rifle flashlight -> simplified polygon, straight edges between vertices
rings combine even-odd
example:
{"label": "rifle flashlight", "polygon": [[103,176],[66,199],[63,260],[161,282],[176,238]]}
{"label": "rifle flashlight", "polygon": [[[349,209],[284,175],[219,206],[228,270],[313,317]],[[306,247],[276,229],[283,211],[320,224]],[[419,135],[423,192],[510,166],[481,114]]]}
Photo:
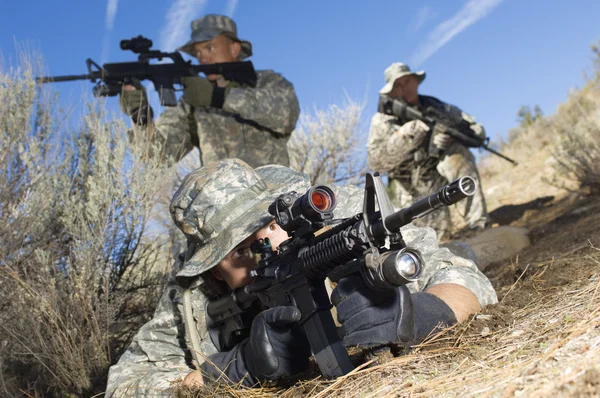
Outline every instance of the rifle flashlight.
{"label": "rifle flashlight", "polygon": [[382,267],[382,271],[386,281],[392,285],[399,286],[415,281],[420,277],[423,269],[423,261],[420,255],[417,251],[410,249],[404,249],[391,253],[383,262]]}

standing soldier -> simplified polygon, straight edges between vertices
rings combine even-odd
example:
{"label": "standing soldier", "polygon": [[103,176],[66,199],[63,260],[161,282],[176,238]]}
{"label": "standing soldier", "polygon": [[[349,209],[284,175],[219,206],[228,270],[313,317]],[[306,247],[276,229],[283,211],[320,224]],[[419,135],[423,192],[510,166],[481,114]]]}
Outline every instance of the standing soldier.
{"label": "standing soldier", "polygon": [[[196,146],[200,152],[200,165],[230,157],[240,158],[255,167],[266,164],[289,165],[286,144],[299,116],[299,106],[293,85],[279,74],[271,70],[257,71],[257,87],[245,86],[226,80],[220,75],[196,76],[183,79],[184,94],[175,107],[167,108],[156,121],[152,120],[153,113],[148,103],[146,92],[139,83],[124,86],[120,101],[121,110],[132,118],[136,132],[145,131],[160,147],[165,160],[177,162]],[[242,61],[252,55],[252,44],[238,38],[235,22],[226,16],[210,14],[191,22],[191,40],[178,49],[195,57],[202,64],[210,64]]]}
{"label": "standing soldier", "polygon": [[[404,207],[438,188],[464,175],[469,175],[478,180],[478,189],[475,195],[464,202],[461,214],[471,229],[483,229],[488,223],[488,214],[474,157],[466,146],[454,140],[447,134],[430,134],[430,126],[420,120],[410,120],[394,115],[382,113],[380,109],[372,118],[368,142],[368,160],[370,168],[382,172],[388,172],[389,182],[388,190],[395,206]],[[483,126],[475,122],[473,117],[463,112],[457,107],[443,102],[433,97],[418,94],[418,86],[426,77],[425,71],[412,72],[408,66],[402,63],[393,63],[384,72],[386,84],[380,91],[381,96],[393,100],[400,100],[422,111],[430,107],[445,116],[445,120],[456,126],[467,124],[473,136],[485,139],[485,132]],[[450,215],[448,207],[425,218],[424,223],[433,227],[441,238],[449,228]],[[433,140],[432,145],[441,152],[441,156],[433,157],[427,152],[430,147],[429,136]]]}

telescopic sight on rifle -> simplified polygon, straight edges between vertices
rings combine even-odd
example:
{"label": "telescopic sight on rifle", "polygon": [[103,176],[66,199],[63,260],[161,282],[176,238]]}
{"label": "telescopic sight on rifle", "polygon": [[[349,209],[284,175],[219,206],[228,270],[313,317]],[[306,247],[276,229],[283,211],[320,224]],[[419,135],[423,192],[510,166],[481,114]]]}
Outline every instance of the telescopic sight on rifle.
{"label": "telescopic sight on rifle", "polygon": [[123,50],[129,50],[137,54],[146,53],[144,52],[149,52],[153,44],[152,40],[151,40],[140,35],[131,39],[125,39],[120,41],[120,48]]}

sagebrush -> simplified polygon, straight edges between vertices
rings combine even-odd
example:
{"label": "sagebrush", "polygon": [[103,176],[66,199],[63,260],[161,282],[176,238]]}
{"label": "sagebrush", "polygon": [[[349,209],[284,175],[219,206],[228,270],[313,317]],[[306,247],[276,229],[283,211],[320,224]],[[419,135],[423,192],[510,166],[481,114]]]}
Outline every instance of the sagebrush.
{"label": "sagebrush", "polygon": [[149,239],[148,223],[160,179],[165,172],[143,137],[135,137],[136,145],[129,145],[126,125],[117,119],[110,119],[103,110],[102,103],[89,104],[75,130],[67,128],[68,113],[58,108],[56,96],[46,86],[42,92],[35,84],[33,78],[40,69],[35,57],[22,56],[17,65],[0,71],[0,226],[0,395],[85,396],[104,391],[107,369],[118,357],[136,330],[152,314],[166,264],[163,243],[159,238]]}

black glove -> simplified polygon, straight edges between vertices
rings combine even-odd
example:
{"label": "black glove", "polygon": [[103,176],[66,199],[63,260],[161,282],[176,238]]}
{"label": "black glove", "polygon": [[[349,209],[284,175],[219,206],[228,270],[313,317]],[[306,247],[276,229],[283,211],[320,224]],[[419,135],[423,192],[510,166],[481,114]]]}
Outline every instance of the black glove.
{"label": "black glove", "polygon": [[374,347],[404,341],[409,341],[413,336],[413,330],[412,303],[408,289],[404,286],[391,290],[374,290],[366,286],[359,276],[351,275],[339,281],[331,296],[332,303],[336,306],[338,321],[342,325],[339,331],[340,336],[346,346]]}
{"label": "black glove", "polygon": [[337,308],[338,320],[343,326],[338,330],[346,346],[360,346],[365,348],[403,342],[413,345],[417,344],[436,331],[437,326],[446,327],[457,322],[453,312],[444,301],[429,293],[421,292],[411,295],[406,286],[399,287],[393,290],[379,291],[368,288],[358,276],[350,276],[340,280],[331,297],[332,302]]}
{"label": "black glove", "polygon": [[243,379],[243,385],[250,386],[259,381],[272,380],[297,373],[307,369],[311,352],[309,343],[302,329],[296,323],[301,319],[301,312],[294,306],[280,306],[261,312],[253,321],[249,338],[227,352],[212,355],[200,367],[210,379],[217,379],[224,373],[231,382],[236,383]]}
{"label": "black glove", "polygon": [[187,103],[194,107],[207,107],[222,108],[226,96],[228,92],[228,88],[222,88],[215,85],[206,79],[198,76],[192,76],[190,77],[182,77],[181,81],[184,88],[184,92],[183,97]]}

